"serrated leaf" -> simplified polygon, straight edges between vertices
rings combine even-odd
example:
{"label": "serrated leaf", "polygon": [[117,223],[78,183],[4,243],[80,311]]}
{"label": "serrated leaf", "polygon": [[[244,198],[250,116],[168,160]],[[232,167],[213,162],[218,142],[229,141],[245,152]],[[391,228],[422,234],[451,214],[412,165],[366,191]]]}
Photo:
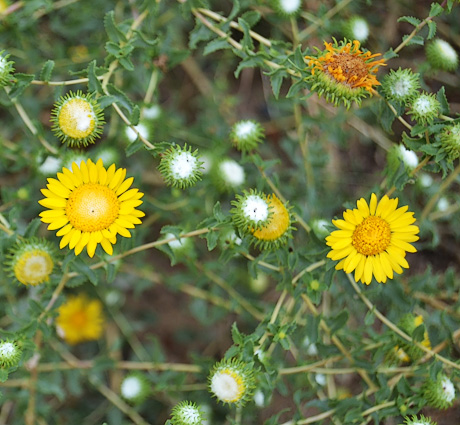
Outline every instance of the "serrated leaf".
{"label": "serrated leaf", "polygon": [[[88,74],[88,91],[91,92],[103,93],[103,90],[102,85],[96,74],[96,60],[94,60],[89,63],[87,70]],[[98,99],[99,103],[100,105],[100,99]],[[102,108],[103,109],[106,107]]]}
{"label": "serrated leaf", "polygon": [[[416,35],[415,35],[408,41],[406,45],[408,46],[411,45],[424,45],[424,39],[422,36]],[[403,39],[404,42],[407,38],[408,40],[409,35],[404,35],[402,39]]]}
{"label": "serrated leaf", "polygon": [[82,259],[78,258],[73,262],[71,264],[71,269],[87,277],[90,282],[94,285],[98,285],[98,281],[96,273],[82,260]]}
{"label": "serrated leaf", "polygon": [[21,96],[24,91],[31,83],[34,79],[34,75],[30,74],[16,73],[14,75],[15,80],[16,80],[12,86],[8,94],[11,100]]}
{"label": "serrated leaf", "polygon": [[304,80],[298,80],[300,81],[295,82],[290,88],[286,96],[287,98],[291,98],[297,95],[298,92],[307,87]]}
{"label": "serrated leaf", "polygon": [[259,12],[255,11],[246,11],[241,17],[243,20],[247,22],[247,23],[251,28],[258,23],[261,17],[261,15]]}
{"label": "serrated leaf", "polygon": [[334,333],[346,325],[349,315],[348,311],[344,310],[337,315],[331,318],[328,318],[327,321],[331,329],[331,332]]}
{"label": "serrated leaf", "polygon": [[197,19],[195,28],[190,32],[189,39],[189,48],[191,49],[195,49],[200,41],[207,41],[211,39],[215,34],[208,28],[205,26]]}
{"label": "serrated leaf", "polygon": [[248,56],[248,57],[242,60],[239,64],[235,72],[234,71],[235,78],[238,78],[241,71],[245,68],[251,68],[258,67],[263,65],[263,59],[258,56]]}
{"label": "serrated leaf", "polygon": [[128,114],[131,114],[133,108],[133,104],[126,94],[112,84],[108,84],[107,86],[107,90],[109,94],[115,98],[115,102],[118,104],[128,112]]}
{"label": "serrated leaf", "polygon": [[218,38],[211,41],[205,46],[203,53],[205,56],[218,50],[231,48],[229,43],[228,43],[227,39],[222,38]]}
{"label": "serrated leaf", "polygon": [[112,42],[113,41],[109,41],[105,44],[105,48],[108,53],[117,57],[120,55],[121,49],[121,48],[118,43]]}
{"label": "serrated leaf", "polygon": [[28,224],[23,236],[25,237],[23,238],[30,238],[35,236],[41,223],[40,219],[39,218],[35,218]]}
{"label": "serrated leaf", "polygon": [[270,81],[272,89],[275,99],[278,99],[281,86],[283,82],[285,75],[284,71],[280,70],[280,72],[273,73],[270,77]]}
{"label": "serrated leaf", "polygon": [[435,35],[437,30],[437,25],[435,21],[430,20],[429,22],[428,20],[428,33],[427,38],[428,40],[432,39]]}
{"label": "serrated leaf", "polygon": [[129,118],[130,123],[134,126],[138,125],[140,117],[140,109],[138,105],[134,105],[134,106],[130,115]]}
{"label": "serrated leaf", "polygon": [[439,90],[436,95],[437,100],[440,101],[442,114],[449,114],[450,109],[448,101],[446,95],[444,86],[442,86]]}
{"label": "serrated leaf", "polygon": [[233,6],[231,11],[228,17],[227,21],[229,21],[233,20],[235,16],[239,13],[240,7],[240,1],[238,0],[233,0]]}
{"label": "serrated leaf", "polygon": [[383,55],[383,59],[388,60],[400,56],[391,48]]}
{"label": "serrated leaf", "polygon": [[51,78],[51,77],[55,64],[56,63],[52,60],[47,60],[41,70],[40,75],[40,80],[48,82]]}
{"label": "serrated leaf", "polygon": [[121,57],[118,59],[121,66],[128,71],[134,71],[134,66],[130,58],[128,57]]}
{"label": "serrated leaf", "polygon": [[114,15],[114,11],[110,11],[105,15],[104,20],[104,26],[107,34],[110,40],[116,43],[122,42],[126,42],[126,38],[125,34],[121,31],[115,22]]}
{"label": "serrated leaf", "polygon": [[444,10],[442,6],[438,3],[432,3],[431,6],[429,15],[430,17],[434,17],[438,16],[444,12]]}
{"label": "serrated leaf", "polygon": [[205,238],[207,242],[207,245],[208,251],[212,251],[216,246],[218,241],[219,235],[219,233],[215,231],[210,231],[205,234]]}
{"label": "serrated leaf", "polygon": [[409,23],[415,27],[419,25],[421,22],[421,20],[415,17],[409,16],[403,16],[398,19],[397,22],[405,22]]}
{"label": "serrated leaf", "polygon": [[243,31],[243,38],[241,42],[243,49],[251,50],[251,52],[254,48],[254,45],[252,39],[250,35],[250,27],[244,19],[240,18],[238,20],[239,25]]}
{"label": "serrated leaf", "polygon": [[129,157],[146,146],[145,145],[138,137],[136,140],[128,145],[125,150],[126,156]]}

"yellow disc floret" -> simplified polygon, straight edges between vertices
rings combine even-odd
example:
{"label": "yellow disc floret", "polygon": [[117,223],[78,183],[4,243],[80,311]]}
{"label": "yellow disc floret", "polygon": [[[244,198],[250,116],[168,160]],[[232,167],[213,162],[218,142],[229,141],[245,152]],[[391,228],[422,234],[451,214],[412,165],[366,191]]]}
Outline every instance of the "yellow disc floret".
{"label": "yellow disc floret", "polygon": [[54,265],[52,258],[47,252],[39,249],[34,250],[29,252],[25,252],[17,261],[14,267],[14,273],[16,277],[22,284],[34,286],[44,282],[48,281]]}
{"label": "yellow disc floret", "polygon": [[273,194],[267,196],[267,200],[270,210],[273,214],[267,225],[253,232],[253,236],[262,241],[273,241],[278,239],[283,236],[290,226],[290,219],[289,212],[281,201]]}
{"label": "yellow disc floret", "polygon": [[373,216],[369,216],[360,224],[356,228],[352,236],[352,244],[358,252],[364,255],[375,255],[385,251],[390,243],[391,237],[391,232],[389,224],[384,220],[379,217]]}
{"label": "yellow disc floret", "polygon": [[84,232],[92,232],[102,230],[107,228],[117,219],[120,207],[115,192],[107,187],[97,183],[88,183],[79,187],[72,192],[67,202],[65,210],[70,223],[76,228]]}
{"label": "yellow disc floret", "polygon": [[48,281],[54,267],[54,263],[53,259],[54,253],[53,249],[49,242],[43,239],[30,238],[32,239],[23,239],[15,244],[9,251],[7,260],[5,264],[8,274],[15,278],[22,284],[34,286]]}
{"label": "yellow disc floret", "polygon": [[64,104],[62,106],[58,115],[59,126],[63,133],[74,139],[79,139],[87,137],[94,131],[95,123],[95,115],[91,103],[84,99],[74,98],[69,100]]}
{"label": "yellow disc floret", "polygon": [[52,129],[55,134],[62,142],[74,147],[86,146],[90,143],[94,143],[97,138],[102,134],[104,121],[103,112],[98,102],[93,98],[91,94],[83,94],[80,90],[77,93],[69,92],[56,103],[54,108],[51,113],[52,117],[51,120],[53,124]]}

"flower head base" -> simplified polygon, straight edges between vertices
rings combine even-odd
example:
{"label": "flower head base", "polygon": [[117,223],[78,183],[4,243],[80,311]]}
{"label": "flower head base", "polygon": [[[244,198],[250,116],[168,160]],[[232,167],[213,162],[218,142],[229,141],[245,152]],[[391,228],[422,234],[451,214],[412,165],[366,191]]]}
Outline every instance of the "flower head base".
{"label": "flower head base", "polygon": [[433,68],[453,72],[458,68],[459,62],[458,54],[450,44],[446,41],[438,38],[431,41],[427,44],[426,49],[426,54],[428,61]]}
{"label": "flower head base", "polygon": [[182,401],[175,406],[172,411],[171,425],[202,425],[204,419],[203,414],[199,408],[195,403],[188,401]]}
{"label": "flower head base", "polygon": [[99,138],[102,133],[104,121],[103,112],[97,101],[93,99],[91,94],[84,94],[80,91],[74,93],[70,91],[56,103],[54,108],[51,112],[52,116],[51,120],[53,124],[52,129],[62,143],[66,143],[72,147],[86,146],[95,142],[95,139]]}
{"label": "flower head base", "polygon": [[14,62],[8,60],[10,56],[9,54],[5,54],[5,50],[1,50],[3,51],[0,51],[0,87],[3,87],[9,85],[11,81],[12,76],[14,72]]}
{"label": "flower head base", "polygon": [[[419,326],[423,324],[423,316],[420,315],[416,316],[414,314],[408,313],[402,317],[398,324],[401,329],[410,336],[413,336],[415,331]],[[403,351],[409,358],[409,360],[416,361],[423,357],[424,351],[415,345],[405,340],[399,340],[398,343]],[[429,349],[431,349],[431,344],[427,331],[424,332],[424,337],[420,344]]]}
{"label": "flower head base", "polygon": [[420,415],[420,417],[414,416],[413,414],[412,419],[409,417],[405,417],[405,423],[400,425],[437,425],[436,423],[431,420],[431,419],[424,416],[425,415]]}
{"label": "flower head base", "polygon": [[245,153],[253,151],[262,140],[264,136],[264,130],[262,126],[257,122],[253,120],[245,120],[237,122],[233,126],[230,135],[231,140],[234,146],[239,150]]}
{"label": "flower head base", "polygon": [[121,383],[120,388],[120,393],[123,398],[128,402],[134,405],[138,405],[145,401],[145,399],[149,397],[150,393],[150,384],[146,377],[142,374],[138,372],[134,372],[129,374],[125,377]]}
{"label": "flower head base", "polygon": [[10,275],[14,276],[21,284],[35,286],[48,281],[54,267],[53,257],[55,254],[53,247],[49,242],[43,239],[33,239],[18,241],[10,250],[8,254],[8,259],[5,264],[6,268]]}
{"label": "flower head base", "polygon": [[347,38],[357,40],[362,43],[366,41],[369,36],[370,31],[369,26],[366,20],[359,16],[353,16],[348,20],[344,26],[343,33]]}
{"label": "flower head base", "polygon": [[142,202],[143,193],[136,189],[129,189],[133,181],[132,177],[125,180],[126,169],[117,169],[113,163],[108,169],[104,168],[101,158],[95,164],[89,159],[81,162],[79,167],[74,161],[72,165],[72,171],[64,167],[61,173],[57,173],[57,179],[49,178],[47,188],[40,191],[46,197],[38,202],[49,210],[40,213],[41,221],[49,224],[48,230],[59,230],[56,235],[62,237],[60,244],[61,249],[68,245],[70,249],[74,249],[77,256],[86,247],[89,256],[93,257],[99,243],[107,254],[113,255],[113,246],[116,242],[117,234],[127,238],[131,237],[129,230],[142,223],[139,218],[145,215],[142,211],[136,209]]}
{"label": "flower head base", "polygon": [[460,156],[460,124],[454,124],[454,125],[447,127],[441,132],[440,137],[440,142],[442,149],[446,152],[448,161],[452,162]]}
{"label": "flower head base", "polygon": [[0,340],[0,368],[6,368],[13,367],[17,366],[21,358],[22,353],[22,349],[19,347],[17,342],[8,340]]}
{"label": "flower head base", "polygon": [[436,380],[429,379],[423,384],[422,389],[422,393],[423,397],[427,400],[428,404],[433,407],[439,409],[446,409],[452,405],[455,398],[455,388],[451,380],[447,376],[442,373],[438,374],[438,375]]}
{"label": "flower head base", "polygon": [[103,331],[104,320],[102,312],[102,304],[99,300],[93,299],[88,299],[86,295],[82,294],[69,297],[67,301],[58,308],[58,316],[56,320],[57,330],[58,334],[65,339],[68,344],[74,345],[82,342],[95,340],[99,339]]}
{"label": "flower head base", "polygon": [[390,100],[403,103],[410,101],[418,94],[418,90],[420,87],[420,76],[418,73],[414,73],[409,69],[403,69],[399,68],[398,70],[392,70],[382,79],[382,91],[385,97]]}
{"label": "flower head base", "polygon": [[437,118],[441,111],[441,107],[440,102],[436,99],[435,94],[431,93],[424,93],[426,92],[420,94],[412,100],[411,108],[408,113],[412,116],[410,117],[415,120],[418,124],[425,125],[430,124]]}
{"label": "flower head base", "polygon": [[300,11],[302,4],[302,0],[272,0],[272,7],[279,15],[287,17],[294,16]]}
{"label": "flower head base", "polygon": [[163,177],[168,185],[183,189],[194,185],[199,180],[201,180],[201,163],[198,156],[198,150],[192,152],[190,147],[185,146],[182,148],[176,145],[172,147],[163,153],[160,164],[158,168]]}
{"label": "flower head base", "polygon": [[333,43],[324,42],[326,49],[319,52],[317,57],[310,56],[306,56],[311,71],[311,75],[308,79],[312,84],[311,90],[318,92],[319,96],[324,95],[327,101],[336,104],[343,103],[348,109],[353,102],[360,104],[362,99],[373,93],[373,87],[380,84],[374,75],[377,71],[379,66],[385,65],[383,60],[375,60],[373,59],[381,54],[373,54],[368,51],[362,51],[358,39],[351,42],[341,41],[339,44],[335,39]]}
{"label": "flower head base", "polygon": [[416,252],[416,250],[410,243],[417,241],[419,229],[414,223],[415,219],[412,212],[407,212],[408,206],[397,208],[399,198],[389,199],[386,195],[378,202],[376,194],[372,194],[369,205],[363,198],[357,201],[357,209],[347,210],[343,213],[343,220],[333,220],[332,223],[339,229],[332,232],[326,239],[326,244],[332,248],[327,256],[335,261],[340,260],[335,267],[338,270],[343,269],[347,274],[355,270],[354,279],[370,285],[373,275],[378,282],[386,283],[388,278],[392,279],[395,272],[399,274],[403,272],[402,268],[410,268],[405,258],[406,252]]}
{"label": "flower head base", "polygon": [[230,211],[232,214],[234,224],[245,233],[261,229],[269,224],[272,216],[271,207],[266,195],[253,189],[248,192],[244,190],[243,195],[236,195],[236,200],[231,202],[234,207]]}
{"label": "flower head base", "polygon": [[242,406],[248,401],[252,399],[253,394],[255,387],[255,380],[251,365],[245,363],[235,359],[223,360],[215,365],[208,378],[209,388],[213,395],[220,401],[225,404],[234,404],[238,406]]}
{"label": "flower head base", "polygon": [[231,192],[243,185],[246,179],[244,168],[240,164],[234,160],[229,158],[225,158],[219,161],[215,161],[211,169],[211,177],[213,181],[217,187],[221,192]]}

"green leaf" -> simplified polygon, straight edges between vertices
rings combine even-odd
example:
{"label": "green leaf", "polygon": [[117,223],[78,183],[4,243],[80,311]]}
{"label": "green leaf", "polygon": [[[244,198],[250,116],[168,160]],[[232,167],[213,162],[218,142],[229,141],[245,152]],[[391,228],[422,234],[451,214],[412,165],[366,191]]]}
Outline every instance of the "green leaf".
{"label": "green leaf", "polygon": [[115,103],[116,103],[123,108],[130,114],[132,113],[133,105],[133,104],[126,94],[112,84],[108,84],[107,86],[107,90],[109,94],[113,96],[115,99]]}
{"label": "green leaf", "polygon": [[52,74],[53,68],[54,70],[55,62],[52,60],[47,60],[42,69],[40,73],[40,80],[48,82],[50,79]]}
{"label": "green leaf", "polygon": [[243,38],[241,42],[243,49],[251,50],[251,52],[254,48],[254,45],[252,39],[250,35],[250,27],[246,21],[243,20],[245,19],[240,18],[239,17],[238,22],[240,26],[243,31]]}
{"label": "green leaf", "polygon": [[398,19],[397,22],[405,22],[409,23],[415,27],[419,25],[421,22],[421,20],[417,18],[410,16],[403,16]]}
{"label": "green leaf", "polygon": [[81,259],[78,256],[71,264],[71,269],[87,277],[90,282],[94,285],[98,285],[98,281],[96,273]]}
{"label": "green leaf", "polygon": [[210,29],[205,26],[197,19],[195,28],[192,30],[189,36],[189,48],[191,49],[195,49],[200,41],[207,41],[211,39],[215,34]]}
{"label": "green leaf", "polygon": [[444,12],[444,10],[442,6],[438,3],[432,3],[431,6],[429,15],[430,17],[434,17],[438,16]]}
{"label": "green leaf", "polygon": [[233,0],[233,7],[228,17],[227,21],[230,21],[234,19],[234,18],[238,13],[240,9],[240,1],[238,0]]}
{"label": "green leaf", "polygon": [[450,109],[448,101],[446,95],[444,86],[442,86],[439,90],[436,95],[437,100],[440,101],[442,114],[449,114]]}
{"label": "green leaf", "polygon": [[105,48],[108,53],[117,57],[119,56],[121,51],[121,47],[117,43],[110,41],[109,41],[105,44]]}
{"label": "green leaf", "polygon": [[228,43],[227,39],[222,38],[218,38],[211,41],[205,46],[203,53],[205,56],[218,50],[231,48],[229,43]]}
{"label": "green leaf", "polygon": [[23,238],[30,238],[35,236],[36,235],[41,223],[40,219],[38,218],[36,218],[32,220],[31,221],[27,226],[23,236],[25,237]]}
{"label": "green leaf", "polygon": [[334,333],[346,325],[349,315],[348,311],[344,310],[337,315],[333,317],[327,319],[327,321],[331,329],[331,332]]}
{"label": "green leaf", "polygon": [[255,11],[247,11],[249,12],[245,12],[241,17],[251,28],[258,23],[261,17],[261,15],[259,12]]}
{"label": "green leaf", "polygon": [[215,231],[209,231],[204,236],[207,242],[207,245],[208,251],[212,251],[216,246],[218,241],[219,235],[219,233]]}
{"label": "green leaf", "polygon": [[[87,70],[88,74],[88,91],[93,93],[95,92],[99,93],[103,93],[103,90],[102,85],[100,81],[97,77],[96,70],[96,60],[94,60],[89,63]],[[100,105],[100,99],[98,99],[99,103]]]}
{"label": "green leaf", "polygon": [[138,137],[136,140],[128,145],[125,150],[126,156],[129,157],[146,146],[145,145]]}
{"label": "green leaf", "polygon": [[5,368],[0,368],[0,382],[6,382],[8,379],[8,370],[4,369]]}
{"label": "green leaf", "polygon": [[277,70],[276,72],[270,75],[270,80],[273,93],[275,98],[278,99],[280,90],[283,80],[286,75],[285,71],[283,70]]}
{"label": "green leaf", "polygon": [[386,61],[399,56],[391,47],[383,56],[383,59],[386,60]]}
{"label": "green leaf", "polygon": [[10,99],[14,99],[20,96],[21,96],[24,91],[31,83],[34,79],[34,75],[30,74],[16,73],[14,75],[16,81],[14,83],[11,87],[10,91],[9,91],[8,95]]}
{"label": "green leaf", "polygon": [[134,66],[130,58],[128,57],[120,57],[119,60],[120,65],[125,69],[128,71],[134,71]]}
{"label": "green leaf", "polygon": [[140,109],[138,105],[134,105],[134,106],[130,115],[129,118],[130,123],[134,126],[138,125],[140,117]]}
{"label": "green leaf", "polygon": [[433,38],[435,36],[437,29],[437,25],[435,21],[430,20],[429,22],[428,20],[428,29],[429,29],[427,37],[428,40]]}
{"label": "green leaf", "polygon": [[125,42],[126,42],[126,38],[124,34],[119,28],[115,22],[114,17],[114,11],[110,11],[105,15],[104,20],[104,26],[107,34],[110,40],[114,42],[119,43],[120,41]]}
{"label": "green leaf", "polygon": [[262,58],[259,56],[248,56],[240,62],[235,72],[234,71],[235,78],[238,78],[241,71],[245,68],[261,67],[264,63]]}
{"label": "green leaf", "polygon": [[[408,46],[411,45],[424,45],[424,39],[422,36],[416,35],[415,35],[408,41],[406,45]],[[404,41],[409,38],[409,35],[404,35],[402,39]]]}

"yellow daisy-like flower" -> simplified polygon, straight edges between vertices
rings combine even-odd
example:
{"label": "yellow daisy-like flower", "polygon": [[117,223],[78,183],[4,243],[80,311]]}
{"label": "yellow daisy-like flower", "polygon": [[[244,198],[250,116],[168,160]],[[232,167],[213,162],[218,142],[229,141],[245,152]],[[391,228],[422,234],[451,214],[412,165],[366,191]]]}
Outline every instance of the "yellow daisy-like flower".
{"label": "yellow daisy-like flower", "polygon": [[86,246],[89,257],[93,257],[99,243],[107,254],[112,255],[117,234],[127,238],[131,237],[129,230],[141,223],[140,217],[146,215],[141,211],[135,208],[142,204],[143,193],[136,189],[129,189],[133,181],[133,177],[126,179],[126,169],[116,169],[115,163],[105,170],[101,158],[95,164],[89,159],[81,162],[79,167],[74,161],[71,166],[72,171],[64,167],[61,173],[57,173],[57,179],[49,178],[47,188],[40,191],[46,198],[39,201],[41,205],[49,209],[40,213],[41,221],[49,224],[48,230],[60,230],[55,234],[62,237],[60,244],[61,249],[68,245],[70,249],[74,249],[77,256]]}
{"label": "yellow daisy-like flower", "polygon": [[384,60],[373,60],[381,54],[373,54],[368,51],[364,51],[360,49],[360,42],[356,40],[349,42],[344,41],[337,43],[334,39],[334,43],[330,43],[324,42],[325,50],[319,53],[318,57],[310,56],[306,56],[311,72],[311,78],[309,78],[313,83],[312,90],[318,91],[319,95],[324,94],[327,100],[336,104],[343,102],[348,108],[353,100],[359,104],[363,97],[372,92],[374,86],[380,85],[375,75],[379,66],[385,65]]}
{"label": "yellow daisy-like flower", "polygon": [[399,198],[391,199],[386,195],[378,202],[377,197],[373,192],[369,205],[363,197],[357,201],[357,209],[347,210],[343,213],[343,220],[332,220],[333,224],[340,229],[333,232],[326,239],[326,243],[333,249],[326,255],[334,261],[341,260],[335,267],[338,270],[342,269],[347,273],[354,271],[355,280],[370,285],[373,275],[378,282],[386,283],[388,277],[392,280],[394,272],[399,274],[409,266],[405,258],[407,252],[417,252],[411,243],[418,240],[419,227],[412,224],[416,221],[412,212],[407,212],[408,206],[397,208]]}
{"label": "yellow daisy-like flower", "polygon": [[74,345],[86,341],[90,341],[99,339],[103,331],[104,320],[102,312],[102,303],[98,300],[94,299],[90,299],[84,294],[70,297],[66,302],[59,307],[56,322],[58,332],[65,340],[69,344]]}

